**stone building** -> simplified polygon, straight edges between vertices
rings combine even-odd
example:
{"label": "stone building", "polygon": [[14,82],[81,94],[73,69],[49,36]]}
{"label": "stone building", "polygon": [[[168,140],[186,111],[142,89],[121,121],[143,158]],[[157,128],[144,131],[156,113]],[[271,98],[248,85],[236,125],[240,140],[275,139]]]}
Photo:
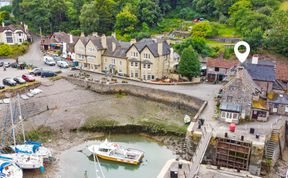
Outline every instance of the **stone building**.
{"label": "stone building", "polygon": [[266,103],[262,101],[261,96],[262,95],[261,90],[255,83],[244,67],[238,65],[235,78],[228,82],[224,87],[222,92],[223,92],[220,104],[220,119],[230,123],[238,123],[240,119],[253,118],[259,120],[266,119],[267,121],[268,115],[268,108]]}
{"label": "stone building", "polygon": [[79,68],[90,71],[110,73],[116,75],[129,77],[133,79],[144,80],[154,80],[168,77],[170,70],[175,68],[175,67],[179,62],[179,58],[175,59],[175,53],[165,40],[155,39],[144,39],[138,42],[135,39],[128,42],[117,41],[115,34],[108,36],[103,35],[99,37],[97,33],[93,33],[93,35],[79,38],[74,47],[76,61],[79,63]]}
{"label": "stone building", "polygon": [[24,24],[22,25],[11,25],[5,26],[5,25],[3,22],[2,25],[0,28],[0,43],[2,43],[12,45],[21,44],[26,41],[32,41],[32,38],[28,30],[28,26]]}
{"label": "stone building", "polygon": [[226,78],[231,69],[239,63],[238,61],[228,60],[213,59],[209,58],[207,62],[207,77],[209,82],[220,81],[221,81],[225,78]]}

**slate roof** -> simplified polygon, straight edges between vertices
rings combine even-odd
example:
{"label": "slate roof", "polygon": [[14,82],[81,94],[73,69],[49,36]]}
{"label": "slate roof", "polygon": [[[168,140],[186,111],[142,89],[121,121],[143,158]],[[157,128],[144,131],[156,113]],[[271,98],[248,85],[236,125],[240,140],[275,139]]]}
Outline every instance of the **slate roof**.
{"label": "slate roof", "polygon": [[273,99],[268,102],[278,104],[283,104],[288,105],[288,95],[286,94],[277,94],[277,95],[273,97]]}
{"label": "slate roof", "polygon": [[276,78],[275,75],[274,66],[270,66],[257,64],[251,64],[247,63],[246,65],[245,63],[245,67],[248,72],[254,81],[255,80],[266,81],[270,82],[274,82]]}
{"label": "slate roof", "polygon": [[277,80],[286,81],[288,81],[288,65],[286,64],[277,64],[276,67],[276,76]]}
{"label": "slate roof", "polygon": [[227,60],[213,59],[209,58],[211,59],[208,59],[207,63],[207,67],[217,67],[222,68],[229,69],[238,64],[239,62],[235,60]]}
{"label": "slate roof", "polygon": [[22,30],[25,34],[25,31],[23,27],[19,25],[14,25],[12,24],[10,25],[2,27],[4,26],[0,26],[0,32],[2,32],[6,30],[10,30],[14,32],[14,31],[18,30]]}
{"label": "slate roof", "polygon": [[[138,42],[134,44],[134,45],[140,53],[146,46],[149,50],[150,50],[154,57],[159,57],[158,48],[158,43],[161,42],[156,40],[150,39],[143,39]],[[163,47],[162,52],[163,50],[163,55],[169,55],[170,53],[170,47],[166,41],[163,41]]]}
{"label": "slate roof", "polygon": [[221,103],[220,108],[220,110],[225,111],[231,111],[238,112],[240,113],[242,109],[242,108],[240,104],[230,103]]}
{"label": "slate roof", "polygon": [[[108,49],[105,51],[104,56],[109,56],[119,58],[126,58],[126,52],[127,50],[130,46],[130,42],[117,41],[113,36],[109,41],[108,39],[107,47],[108,45]],[[112,47],[112,42],[115,43],[116,47],[116,48],[113,52]]]}

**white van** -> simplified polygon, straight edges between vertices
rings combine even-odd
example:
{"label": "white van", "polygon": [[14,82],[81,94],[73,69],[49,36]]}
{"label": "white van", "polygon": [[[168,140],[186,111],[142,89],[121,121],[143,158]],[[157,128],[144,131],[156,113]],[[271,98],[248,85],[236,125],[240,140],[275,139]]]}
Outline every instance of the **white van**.
{"label": "white van", "polygon": [[65,61],[57,61],[57,65],[61,68],[68,68],[69,66],[69,64]]}
{"label": "white van", "polygon": [[44,63],[51,66],[57,65],[56,64],[54,60],[51,56],[44,56]]}

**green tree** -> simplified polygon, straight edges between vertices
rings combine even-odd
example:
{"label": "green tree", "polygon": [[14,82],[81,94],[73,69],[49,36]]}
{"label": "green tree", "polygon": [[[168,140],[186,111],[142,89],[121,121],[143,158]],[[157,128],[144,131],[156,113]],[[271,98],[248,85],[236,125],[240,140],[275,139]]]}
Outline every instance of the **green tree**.
{"label": "green tree", "polygon": [[175,50],[181,55],[183,53],[184,49],[188,48],[190,46],[199,54],[204,57],[209,55],[211,52],[211,50],[207,45],[204,38],[199,37],[190,37],[186,39],[182,41],[182,42],[175,45],[174,46]]}
{"label": "green tree", "polygon": [[115,22],[115,2],[112,0],[94,0],[93,2],[85,4],[82,9],[81,12],[80,19],[81,29],[87,34],[91,33],[95,31],[99,32],[101,34],[109,33],[113,30],[113,26]]}
{"label": "green tree", "polygon": [[184,76],[189,78],[190,81],[193,77],[196,77],[200,75],[200,67],[201,67],[197,52],[191,47],[193,46],[189,46],[189,47],[184,49],[180,59],[178,70],[178,73]]}
{"label": "green tree", "polygon": [[192,33],[191,31],[192,36],[199,37],[204,37],[202,38],[210,37],[214,36],[218,34],[216,27],[215,29],[214,27],[211,23],[207,21],[202,21],[204,22],[200,22],[194,25],[192,29]]}
{"label": "green tree", "polygon": [[136,15],[132,14],[131,10],[130,9],[131,5],[126,5],[123,9],[119,14],[118,13],[116,17],[115,30],[118,31],[122,35],[126,33],[130,33],[131,32],[135,29],[138,22]]}
{"label": "green tree", "polygon": [[138,5],[137,12],[138,12],[137,17],[142,25],[143,21],[144,22],[148,24],[150,26],[155,26],[157,23],[161,18],[161,14],[159,5],[155,2],[151,0],[141,0]]}
{"label": "green tree", "polygon": [[288,11],[276,11],[278,12],[274,13],[272,18],[274,19],[272,24],[272,28],[267,32],[267,37],[265,40],[265,44],[266,48],[273,50],[287,57],[288,57]]}

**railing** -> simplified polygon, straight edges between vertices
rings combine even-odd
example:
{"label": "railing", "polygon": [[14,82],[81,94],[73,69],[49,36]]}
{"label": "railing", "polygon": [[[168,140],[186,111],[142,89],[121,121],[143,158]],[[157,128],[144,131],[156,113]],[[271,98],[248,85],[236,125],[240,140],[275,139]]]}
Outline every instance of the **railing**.
{"label": "railing", "polygon": [[190,178],[194,178],[198,173],[200,166],[200,165],[202,161],[209,144],[211,137],[212,137],[213,129],[212,127],[206,124],[201,127],[202,135],[201,139],[195,152],[192,159],[192,163],[190,167],[190,171],[188,177]]}

